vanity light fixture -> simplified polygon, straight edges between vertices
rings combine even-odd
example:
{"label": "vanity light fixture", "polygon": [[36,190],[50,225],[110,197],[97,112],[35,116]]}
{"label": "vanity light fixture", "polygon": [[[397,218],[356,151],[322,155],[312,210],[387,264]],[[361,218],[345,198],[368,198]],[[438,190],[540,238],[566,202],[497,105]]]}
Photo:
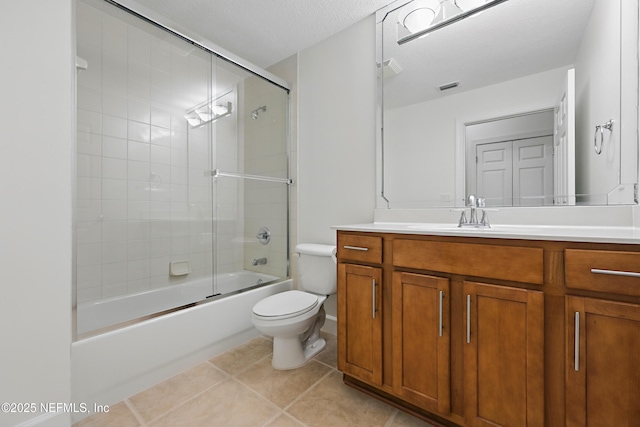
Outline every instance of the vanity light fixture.
{"label": "vanity light fixture", "polygon": [[401,7],[399,12],[398,19],[399,28],[403,28],[411,34],[398,38],[398,44],[403,44],[426,35],[431,32],[449,25],[466,18],[477,14],[489,8],[504,2],[508,0],[414,0]]}

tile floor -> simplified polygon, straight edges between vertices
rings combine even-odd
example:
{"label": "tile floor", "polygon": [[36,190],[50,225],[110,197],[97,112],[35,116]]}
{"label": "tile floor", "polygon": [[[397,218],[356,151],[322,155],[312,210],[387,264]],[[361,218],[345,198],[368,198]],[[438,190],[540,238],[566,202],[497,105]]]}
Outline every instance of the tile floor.
{"label": "tile floor", "polygon": [[337,360],[336,336],[326,334],[327,348],[302,368],[289,371],[276,371],[271,366],[272,342],[262,337],[256,338],[153,387],[112,406],[108,413],[96,414],[77,423],[73,427],[90,427],[115,426],[120,427],[147,426],[152,427],[171,426],[270,427],[325,427],[330,426],[433,427],[428,424],[343,384],[342,375],[336,368]]}

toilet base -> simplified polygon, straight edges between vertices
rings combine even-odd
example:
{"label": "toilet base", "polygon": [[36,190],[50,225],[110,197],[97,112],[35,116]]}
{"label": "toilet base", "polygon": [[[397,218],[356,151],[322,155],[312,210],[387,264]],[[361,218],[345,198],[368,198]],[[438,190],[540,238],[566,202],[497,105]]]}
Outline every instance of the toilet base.
{"label": "toilet base", "polygon": [[326,342],[322,337],[314,342],[303,346],[298,336],[286,338],[278,337],[274,337],[273,346],[273,350],[272,365],[275,370],[291,370],[303,366],[326,347]]}

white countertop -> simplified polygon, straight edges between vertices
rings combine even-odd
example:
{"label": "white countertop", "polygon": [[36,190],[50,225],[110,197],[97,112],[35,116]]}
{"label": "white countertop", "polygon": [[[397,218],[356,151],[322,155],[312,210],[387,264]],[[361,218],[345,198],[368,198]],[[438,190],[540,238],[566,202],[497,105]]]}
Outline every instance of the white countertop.
{"label": "white countertop", "polygon": [[409,223],[375,222],[373,223],[336,226],[331,228],[336,230],[368,232],[382,232],[406,234],[470,237],[513,239],[584,242],[605,243],[640,244],[640,229],[632,227],[617,227],[609,226],[605,227],[585,226],[494,225],[487,229],[480,229],[465,227],[459,229],[455,223],[444,224],[432,223]]}

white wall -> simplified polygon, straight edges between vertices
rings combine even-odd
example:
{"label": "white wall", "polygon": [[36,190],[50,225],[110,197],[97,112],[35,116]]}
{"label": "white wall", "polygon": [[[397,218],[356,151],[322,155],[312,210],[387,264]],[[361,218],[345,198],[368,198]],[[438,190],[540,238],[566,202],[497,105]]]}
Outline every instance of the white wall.
{"label": "white wall", "polygon": [[[600,0],[596,1],[575,61],[576,71],[576,194],[593,194],[595,202],[606,203],[606,194],[618,184],[620,168],[620,106],[620,81],[621,77],[620,68],[620,1]],[[604,149],[598,156],[593,149],[595,125],[603,124],[611,119],[615,121],[613,132],[604,131]]]}
{"label": "white wall", "polygon": [[[0,218],[0,331],[2,350],[0,354],[0,402],[70,403],[71,271],[72,148],[74,129],[72,113],[74,92],[72,78],[75,60],[72,48],[72,0],[25,0],[0,2],[0,37],[2,41],[3,62],[0,71],[0,122],[2,137],[0,144],[0,191],[3,201]],[[47,425],[69,426],[69,414],[56,415],[39,412],[34,413],[10,414],[0,413],[0,426],[16,425],[35,418]]]}
{"label": "white wall", "polygon": [[375,198],[375,110],[376,106],[375,31],[374,17],[371,16],[336,35],[299,53],[299,93],[298,104],[299,148],[298,181],[298,241],[335,244],[335,232],[329,228],[333,225],[367,222],[372,221]]}

